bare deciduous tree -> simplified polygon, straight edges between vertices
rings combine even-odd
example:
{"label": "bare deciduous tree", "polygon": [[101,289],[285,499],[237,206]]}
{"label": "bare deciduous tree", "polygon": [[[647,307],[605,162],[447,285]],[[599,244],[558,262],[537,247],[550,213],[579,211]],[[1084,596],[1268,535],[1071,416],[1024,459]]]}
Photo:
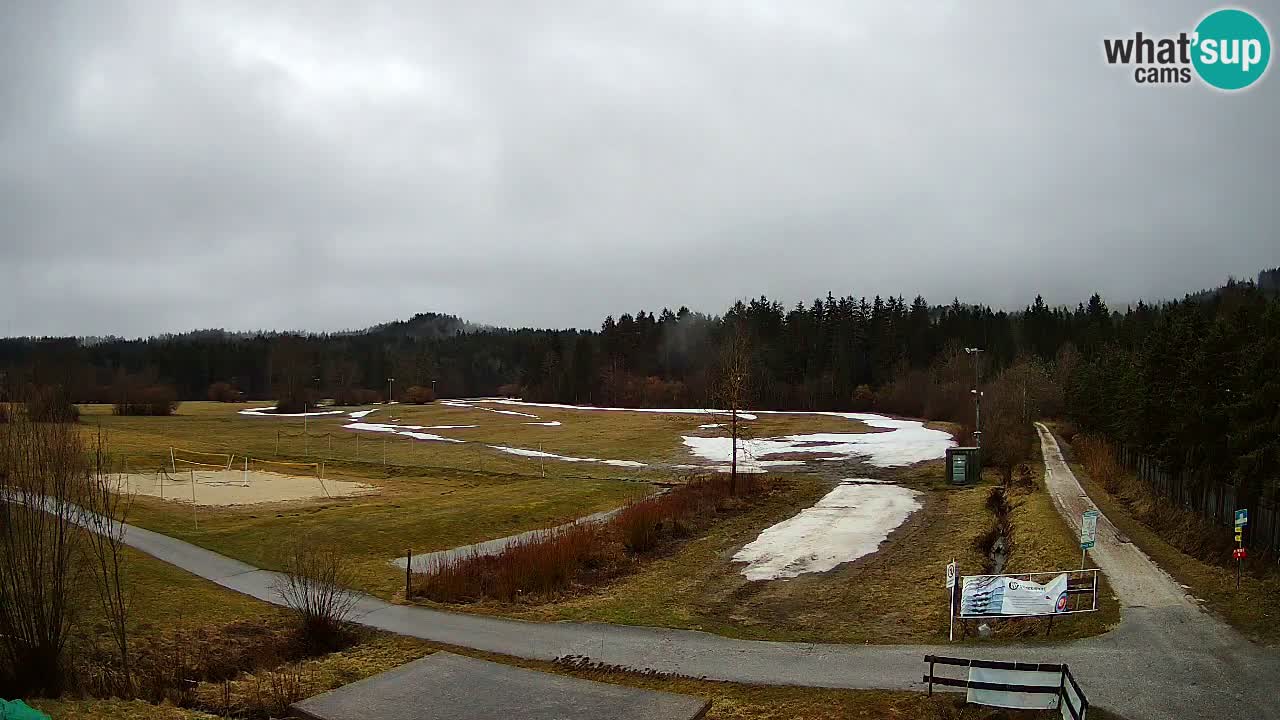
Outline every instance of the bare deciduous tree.
{"label": "bare deciduous tree", "polygon": [[83,498],[88,470],[83,442],[75,425],[35,421],[22,412],[0,427],[0,558],[0,649],[5,661],[0,667],[0,680],[18,693],[58,696],[64,684],[64,650],[79,609],[78,602],[83,590],[79,565],[83,529],[78,525],[82,511],[73,503]]}
{"label": "bare deciduous tree", "polygon": [[739,415],[749,402],[751,373],[750,343],[744,329],[739,324],[733,331],[727,340],[722,351],[719,381],[717,385],[716,400],[729,412],[731,436],[731,495],[737,495],[739,486],[738,477],[738,463],[740,432]]}
{"label": "bare deciduous tree", "polygon": [[101,607],[110,629],[112,641],[120,663],[119,681],[117,691],[124,697],[131,697],[133,688],[128,635],[128,619],[131,602],[125,578],[126,558],[124,554],[125,524],[132,501],[132,497],[114,475],[109,472],[110,463],[105,450],[106,444],[105,437],[100,429],[91,448],[90,478],[82,501],[86,512],[86,522],[93,524],[86,536],[87,558],[91,566]]}

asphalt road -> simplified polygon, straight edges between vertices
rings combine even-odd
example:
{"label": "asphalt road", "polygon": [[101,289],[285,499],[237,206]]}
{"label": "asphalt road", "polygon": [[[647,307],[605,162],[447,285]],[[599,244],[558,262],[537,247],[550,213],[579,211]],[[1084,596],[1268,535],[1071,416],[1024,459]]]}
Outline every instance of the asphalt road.
{"label": "asphalt road", "polygon": [[[1067,662],[1092,703],[1120,712],[1131,719],[1229,717],[1280,719],[1280,652],[1251,644],[1233,630],[1184,598],[1179,587],[1134,547],[1115,542],[1114,528],[1100,520],[1099,545],[1093,556],[1107,574],[1123,604],[1121,626],[1105,635],[1069,643],[967,647],[956,646],[815,644],[737,640],[694,631],[584,623],[534,623],[390,604],[369,596],[360,598],[358,623],[432,641],[525,658],[547,660],[574,655],[621,667],[743,683],[848,688],[922,690],[923,656],[928,653],[1032,662]],[[279,605],[278,575],[166,536],[129,526],[124,539],[130,546],[226,587]],[[1068,522],[1075,523],[1087,500],[1050,434],[1040,426],[1049,486]]]}

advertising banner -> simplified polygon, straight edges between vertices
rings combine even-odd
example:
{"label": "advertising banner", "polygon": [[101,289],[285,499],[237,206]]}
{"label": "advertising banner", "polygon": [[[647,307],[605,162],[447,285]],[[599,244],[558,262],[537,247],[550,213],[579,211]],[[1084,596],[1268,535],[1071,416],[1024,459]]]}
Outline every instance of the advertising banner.
{"label": "advertising banner", "polygon": [[1043,584],[1012,576],[973,576],[963,578],[960,617],[991,616],[1025,616],[1050,615],[1068,610],[1068,574],[1062,573]]}

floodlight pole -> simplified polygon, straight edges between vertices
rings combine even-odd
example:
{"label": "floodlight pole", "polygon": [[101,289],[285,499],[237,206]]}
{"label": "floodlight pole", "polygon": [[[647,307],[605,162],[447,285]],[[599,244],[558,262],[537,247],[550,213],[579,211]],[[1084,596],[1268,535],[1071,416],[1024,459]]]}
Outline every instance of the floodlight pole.
{"label": "floodlight pole", "polygon": [[963,351],[973,356],[974,361],[975,379],[974,388],[972,392],[975,398],[975,427],[974,434],[975,446],[981,448],[981,437],[980,408],[982,393],[980,390],[980,373],[979,354],[983,352],[982,348],[972,347],[966,347]]}
{"label": "floodlight pole", "polygon": [[304,456],[309,456],[309,438],[307,426],[307,404],[304,400],[303,406],[304,438]]}
{"label": "floodlight pole", "polygon": [[393,386],[394,378],[392,377],[387,378],[388,386],[387,404],[391,403],[393,395]]}

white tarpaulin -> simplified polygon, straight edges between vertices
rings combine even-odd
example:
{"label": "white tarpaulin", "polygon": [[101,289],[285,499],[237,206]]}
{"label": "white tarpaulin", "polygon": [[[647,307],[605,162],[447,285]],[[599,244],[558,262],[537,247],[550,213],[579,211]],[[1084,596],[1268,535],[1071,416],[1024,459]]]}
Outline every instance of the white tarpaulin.
{"label": "white tarpaulin", "polygon": [[1014,576],[971,576],[963,578],[960,617],[999,615],[1012,616],[1049,615],[1065,611],[1067,607],[1068,576],[1063,572],[1044,585]]}
{"label": "white tarpaulin", "polygon": [[970,683],[976,682],[1028,686],[1044,686],[1056,689],[1051,693],[1033,693],[983,689],[971,686],[967,689],[967,702],[998,707],[1024,709],[1053,709],[1058,707],[1058,695],[1056,691],[1061,681],[1061,671],[1033,671],[970,667],[968,679]]}

